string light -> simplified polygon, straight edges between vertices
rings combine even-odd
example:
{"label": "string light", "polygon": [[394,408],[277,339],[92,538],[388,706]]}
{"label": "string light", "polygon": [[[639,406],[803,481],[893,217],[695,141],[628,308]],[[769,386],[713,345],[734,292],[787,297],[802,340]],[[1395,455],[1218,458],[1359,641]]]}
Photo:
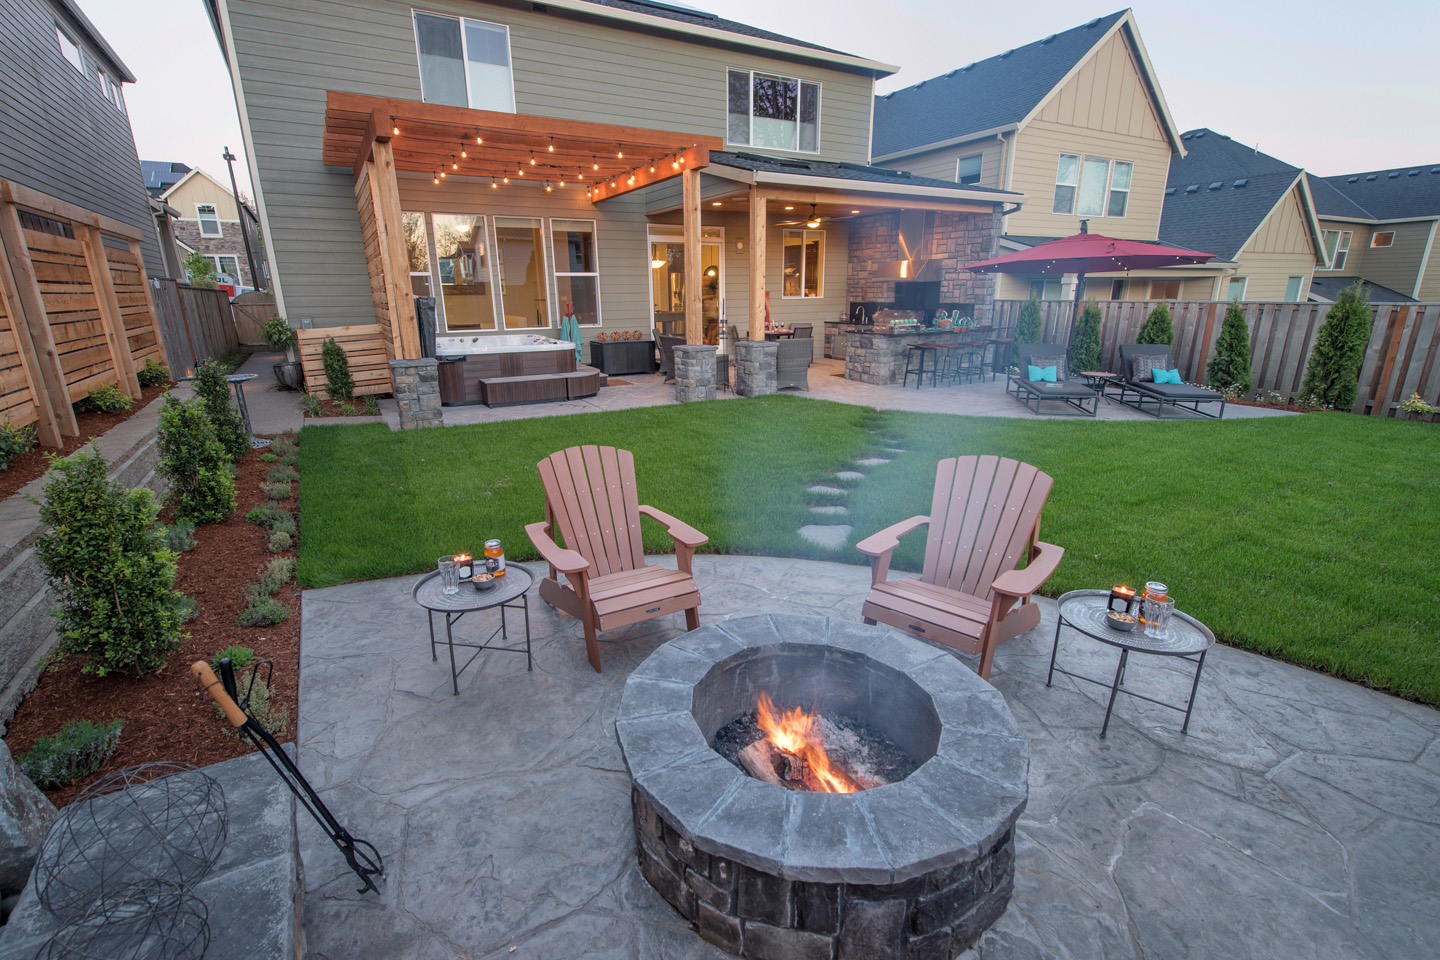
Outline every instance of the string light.
{"label": "string light", "polygon": [[536,160],[532,151],[529,162],[532,166],[536,165]]}
{"label": "string light", "polygon": [[565,184],[565,182],[562,178],[560,181],[559,179],[559,186],[560,188],[564,188]]}
{"label": "string light", "polygon": [[585,179],[584,178],[583,170],[577,167],[577,179],[581,180]]}
{"label": "string light", "polygon": [[623,159],[624,157],[623,150],[621,144],[617,142],[617,159]]}
{"label": "string light", "polygon": [[679,169],[679,163],[678,159],[672,161],[672,169],[677,170]]}
{"label": "string light", "polygon": [[627,184],[632,185],[635,183],[635,178],[632,174],[627,180]]}
{"label": "string light", "polygon": [[598,171],[598,160],[592,157],[592,171]]}
{"label": "string light", "polygon": [[477,145],[483,145],[483,139],[478,133],[475,138]]}
{"label": "string light", "polygon": [[491,180],[491,184],[492,189],[498,189],[498,185],[496,182],[494,177],[492,176]]}
{"label": "string light", "polygon": [[508,176],[504,176],[506,177],[502,177],[502,181],[504,184],[508,184],[509,180]]}
{"label": "string light", "polygon": [[442,169],[439,173],[439,177],[443,179],[446,175],[446,171]]}
{"label": "string light", "polygon": [[552,192],[552,186],[548,181],[545,185],[546,192]]}
{"label": "string light", "polygon": [[468,154],[466,150],[462,148],[461,155],[462,158],[468,158]]}
{"label": "string light", "polygon": [[396,126],[392,128],[392,135],[396,136],[400,136],[400,129]]}
{"label": "string light", "polygon": [[438,176],[437,176],[433,178],[433,182],[436,186],[437,185],[441,182]]}
{"label": "string light", "polygon": [[522,166],[517,169],[517,175],[522,177],[526,174]]}
{"label": "string light", "polygon": [[553,153],[554,151],[554,147],[553,136],[550,140],[547,148],[548,152]]}
{"label": "string light", "polygon": [[652,163],[650,166],[650,171],[652,174],[655,173],[655,165]]}
{"label": "string light", "polygon": [[458,170],[458,162],[452,162],[452,170]]}

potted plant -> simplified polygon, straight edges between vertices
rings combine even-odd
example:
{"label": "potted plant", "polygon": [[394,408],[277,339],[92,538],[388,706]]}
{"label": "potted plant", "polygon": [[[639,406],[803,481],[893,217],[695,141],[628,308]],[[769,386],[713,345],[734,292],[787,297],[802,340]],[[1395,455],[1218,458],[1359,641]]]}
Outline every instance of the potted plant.
{"label": "potted plant", "polygon": [[298,389],[302,381],[302,370],[296,347],[297,341],[296,334],[284,317],[276,316],[265,323],[262,329],[262,335],[268,347],[273,350],[283,350],[286,357],[284,361],[273,364],[275,379],[282,389]]}

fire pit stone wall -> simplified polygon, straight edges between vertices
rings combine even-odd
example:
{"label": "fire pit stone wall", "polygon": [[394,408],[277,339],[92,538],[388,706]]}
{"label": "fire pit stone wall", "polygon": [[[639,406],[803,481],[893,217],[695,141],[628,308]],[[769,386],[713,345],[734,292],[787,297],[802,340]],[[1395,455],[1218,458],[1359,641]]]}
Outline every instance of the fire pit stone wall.
{"label": "fire pit stone wall", "polygon": [[[832,959],[952,958],[970,946],[1005,909],[1013,886],[1014,825],[1028,797],[1026,744],[1000,694],[947,652],[885,628],[818,617],[761,615],[702,627],[662,646],[628,679],[616,729],[631,778],[639,869],[654,888],[708,940],[731,953],[760,960],[771,957]],[[919,768],[904,780],[852,794],[793,792],[750,778],[714,751],[695,716],[716,714],[709,678],[742,660],[770,656],[798,658],[868,660],[883,703],[906,701],[897,685],[913,685],[939,720],[932,756],[916,758]]]}

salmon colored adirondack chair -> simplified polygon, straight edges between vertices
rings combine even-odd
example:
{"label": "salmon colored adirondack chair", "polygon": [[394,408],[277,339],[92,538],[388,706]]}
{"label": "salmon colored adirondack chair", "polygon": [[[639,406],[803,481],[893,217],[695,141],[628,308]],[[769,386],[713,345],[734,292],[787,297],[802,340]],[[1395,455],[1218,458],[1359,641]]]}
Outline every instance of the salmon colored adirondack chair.
{"label": "salmon colored adirondack chair", "polygon": [[[557,452],[537,464],[545,492],[545,521],[526,525],[526,532],[549,567],[550,576],[539,584],[542,599],[583,622],[588,661],[597,672],[601,671],[597,632],[684,610],[688,629],[697,629],[700,597],[690,569],[695,548],[708,542],[708,537],[658,509],[638,503],[632,452],[587,444]],[[646,563],[641,539],[640,516],[645,516],[664,524],[675,542],[678,571]],[[562,584],[557,574],[564,573],[566,582]]]}
{"label": "salmon colored adirondack chair", "polygon": [[[1042,509],[1054,480],[1033,466],[993,456],[970,456],[943,460],[938,463],[930,516],[911,517],[861,541],[856,547],[870,558],[873,584],[861,611],[866,623],[881,622],[980,657],[978,675],[988,680],[996,645],[1039,624],[1039,609],[1029,598],[1055,571],[1065,550],[1038,540]],[[901,537],[926,524],[929,528],[921,577],[887,580],[891,555]],[[1022,555],[1028,553],[1029,563],[1023,570],[1015,569]]]}

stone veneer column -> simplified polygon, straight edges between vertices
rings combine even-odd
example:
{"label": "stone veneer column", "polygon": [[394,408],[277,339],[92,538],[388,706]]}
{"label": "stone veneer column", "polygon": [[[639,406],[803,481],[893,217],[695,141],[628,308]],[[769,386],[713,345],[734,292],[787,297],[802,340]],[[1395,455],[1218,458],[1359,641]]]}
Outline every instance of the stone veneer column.
{"label": "stone veneer column", "polygon": [[757,396],[777,393],[778,367],[778,343],[765,341],[743,340],[735,343],[736,373],[736,394],[742,396]]}
{"label": "stone veneer column", "polygon": [[673,351],[674,360],[675,394],[677,402],[685,402],[716,399],[716,345],[686,345],[675,347]]}
{"label": "stone veneer column", "polygon": [[443,426],[443,413],[441,407],[438,380],[438,362],[433,358],[390,360],[394,392],[399,409],[401,430],[424,427]]}

